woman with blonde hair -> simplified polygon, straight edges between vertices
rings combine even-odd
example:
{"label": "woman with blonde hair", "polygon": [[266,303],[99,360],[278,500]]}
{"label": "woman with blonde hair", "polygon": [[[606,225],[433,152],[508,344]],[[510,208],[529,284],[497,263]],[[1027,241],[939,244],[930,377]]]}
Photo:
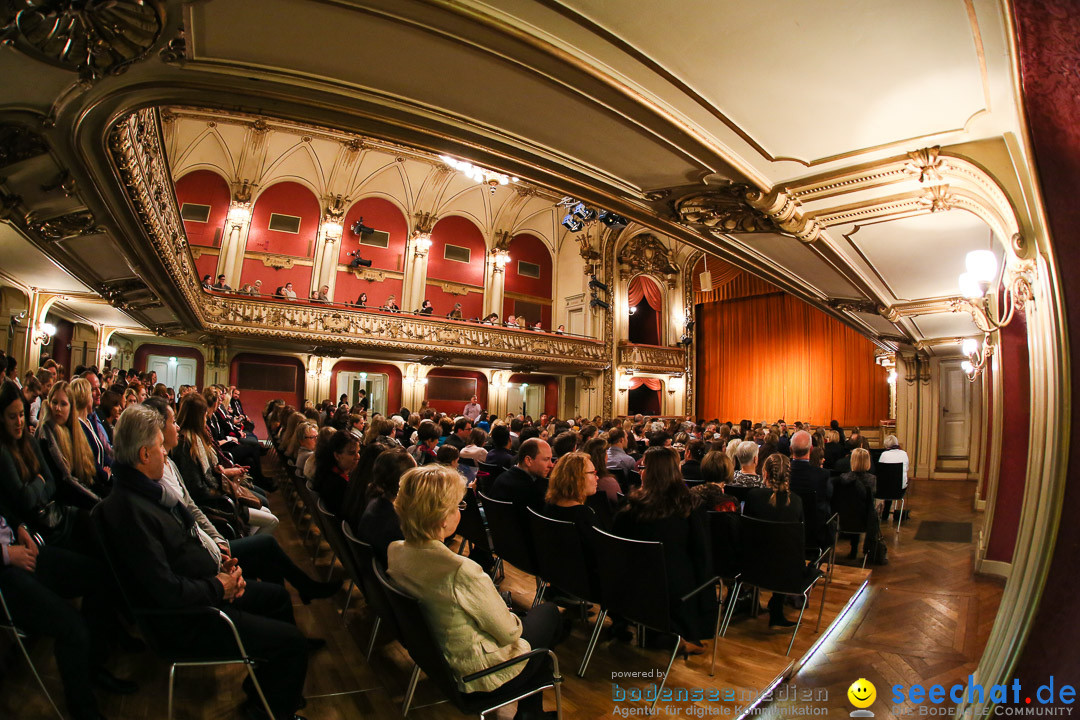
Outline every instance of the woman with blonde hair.
{"label": "woman with blonde hair", "polygon": [[138,403],[138,393],[134,388],[130,387],[124,391],[122,405],[122,409],[126,409],[127,406]]}
{"label": "woman with blonde hair", "polygon": [[76,419],[81,428],[91,456],[94,468],[94,485],[99,496],[104,495],[111,482],[111,473],[110,462],[105,445],[101,440],[90,421],[89,416],[93,409],[93,391],[90,382],[83,378],[77,378],[69,383],[67,393],[72,407],[71,412],[74,418],[71,424],[73,439],[74,461],[71,469],[79,478],[86,467],[81,455],[83,450],[75,435]]}
{"label": "woman with blonde hair", "polygon": [[[551,670],[546,653],[466,683],[460,678],[492,667],[537,648],[554,648],[562,625],[557,606],[546,602],[536,606],[522,619],[509,610],[489,576],[473,560],[453,552],[443,542],[454,535],[459,521],[465,482],[459,473],[438,463],[408,470],[402,475],[394,504],[405,540],[391,543],[388,549],[388,574],[399,586],[419,600],[443,654],[457,679],[458,688],[465,693],[503,691],[510,695],[529,686],[538,673]],[[543,717],[542,695],[536,694],[519,700],[515,720],[528,720]]]}
{"label": "woman with blonde hair", "polygon": [[[880,538],[880,526],[873,500],[876,490],[876,477],[869,472],[871,467],[871,458],[868,450],[860,447],[851,452],[851,471],[843,474],[835,480],[834,498],[842,493],[851,492],[860,500],[866,503],[869,514],[864,552],[868,552]],[[853,559],[857,557],[858,551],[859,534],[851,534],[851,548],[848,558]]]}
{"label": "woman with blonde hair", "polygon": [[288,418],[281,433],[281,452],[286,456],[290,458],[294,458],[298,450],[299,445],[298,438],[296,431],[299,424],[305,422],[307,419],[305,415],[298,412],[293,412]]}
{"label": "woman with blonde hair", "polygon": [[73,411],[67,381],[58,381],[52,387],[42,409],[41,422],[38,427],[36,436],[41,444],[45,459],[54,478],[72,494],[72,504],[89,509],[100,500],[105,488],[97,486],[97,474],[91,449]]}

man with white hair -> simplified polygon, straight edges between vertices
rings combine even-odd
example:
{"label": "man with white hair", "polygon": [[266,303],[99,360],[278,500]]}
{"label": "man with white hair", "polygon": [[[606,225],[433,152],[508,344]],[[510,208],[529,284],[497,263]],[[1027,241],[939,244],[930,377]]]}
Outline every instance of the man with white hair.
{"label": "man with white hair", "polygon": [[[137,605],[148,608],[175,609],[210,607],[221,609],[233,621],[248,653],[261,659],[255,672],[275,718],[295,718],[295,711],[302,706],[309,644],[294,624],[291,596],[282,585],[245,580],[236,559],[217,562],[196,533],[196,520],[175,491],[161,482],[166,462],[162,419],[156,410],[142,405],[131,405],[123,412],[114,429],[114,489],[100,507],[106,544],[130,585],[126,588]],[[194,653],[218,654],[235,650],[235,640],[227,633],[196,632],[183,622],[167,630],[172,642]],[[252,687],[248,690],[247,714],[258,714],[259,703]]]}
{"label": "man with white hair", "polygon": [[[902,487],[906,489],[908,482],[908,474],[909,458],[907,453],[900,448],[900,444],[898,438],[894,435],[887,435],[884,439],[883,444],[884,450],[879,457],[878,464],[889,464],[893,463],[902,464]],[[883,501],[882,516],[882,520],[887,520],[891,509],[892,501]]]}

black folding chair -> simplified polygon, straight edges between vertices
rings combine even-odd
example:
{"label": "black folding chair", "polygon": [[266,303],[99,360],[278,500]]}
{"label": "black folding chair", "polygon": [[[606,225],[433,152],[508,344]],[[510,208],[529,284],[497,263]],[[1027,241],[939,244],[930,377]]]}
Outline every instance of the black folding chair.
{"label": "black folding chair", "polygon": [[[329,539],[328,524],[337,524],[334,519],[327,520],[327,516],[319,508],[322,501],[318,492],[314,489],[312,481],[306,481],[304,485],[305,490],[304,497],[305,504],[309,509],[312,519],[312,525],[318,527],[319,532],[312,555],[312,560],[315,564],[322,541],[326,541],[331,550],[329,569],[331,573],[336,555],[334,548]],[[308,528],[309,535],[312,528]]]}
{"label": "black folding chair", "polygon": [[[739,514],[735,512],[719,512],[711,511],[707,513],[712,550],[713,571],[720,581],[721,597],[725,580],[728,584],[728,601],[733,606],[737,597],[731,591],[734,585],[734,580],[739,573],[738,538]],[[714,638],[710,675],[714,674],[718,642],[714,639],[721,633],[719,625],[721,613],[718,613],[718,624],[714,634]]]}
{"label": "black folding chair", "polygon": [[376,578],[372,565],[377,563],[373,547],[369,544],[358,539],[347,522],[343,520],[341,525],[347,548],[352,556],[354,566],[358,572],[359,586],[366,603],[376,613],[365,655],[367,660],[370,661],[379,631],[384,621],[396,636],[401,636],[384,590]]}
{"label": "black folding chair", "polygon": [[462,543],[458,550],[459,554],[463,553],[467,543],[480,546],[490,551],[492,548],[490,536],[481,512],[476,492],[473,488],[466,488],[464,499],[466,506],[465,510],[461,511],[461,517],[456,531],[462,538]]}
{"label": "black folding chair", "polygon": [[[783,595],[803,596],[803,603],[786,654],[790,654],[813,588],[822,577],[820,571],[805,561],[805,540],[803,522],[776,522],[740,515],[739,532],[740,575],[736,579],[732,597],[737,599],[740,588],[744,585],[754,586],[760,591],[769,591]],[[730,603],[720,636],[726,636],[735,604],[734,599]],[[827,581],[822,593],[817,630],[820,626],[827,586]]]}
{"label": "black folding chair", "polygon": [[584,677],[607,613],[603,605],[598,579],[593,577],[585,557],[594,551],[586,546],[575,523],[552,519],[539,514],[530,508],[529,512],[533,539],[535,543],[538,564],[541,576],[560,591],[585,603],[598,604],[600,610],[578,672],[579,676]]}
{"label": "black folding chair", "polygon": [[800,498],[803,506],[806,559],[811,561],[815,567],[819,566],[826,556],[830,555],[830,569],[834,560],[834,555],[829,554],[834,552],[836,541],[836,515],[834,514],[825,519],[820,518],[821,513],[817,504],[817,493],[815,489],[794,491]]}
{"label": "black folding chair", "polygon": [[[434,634],[419,601],[414,597],[399,588],[373,562],[373,571],[387,598],[392,612],[402,633],[401,640],[415,664],[403,701],[403,717],[408,715],[422,670],[456,708],[467,714],[478,714],[482,718],[500,708],[548,689],[555,691],[557,717],[561,720],[561,678],[556,654],[550,649],[538,648],[476,673],[458,678],[450,667]],[[522,692],[497,690],[481,693],[463,693],[458,687],[458,679],[465,684],[542,655],[550,657],[551,669],[537,674],[535,685]]]}
{"label": "black folding chair", "polygon": [[0,619],[0,630],[5,630],[11,633],[22,654],[26,660],[36,680],[53,710],[59,718],[63,720],[64,716],[58,709],[35,666],[23,640],[29,636],[18,627],[11,615],[5,599],[2,592],[0,592],[0,607],[3,611],[3,615]]}
{"label": "black folding chair", "polygon": [[533,607],[541,602],[546,584],[541,578],[536,559],[533,542],[528,527],[523,525],[521,515],[513,503],[494,499],[479,493],[491,535],[493,548],[500,562],[508,562],[520,570],[536,577],[536,593],[533,603]]}
{"label": "black folding chair", "polygon": [[[668,585],[663,545],[659,542],[634,540],[615,536],[595,528],[595,553],[603,560],[598,567],[605,608],[613,614],[623,617],[629,621],[661,633],[674,634],[677,638],[662,681],[650,708],[654,708],[668,676],[672,665],[682,643],[681,633],[671,614],[670,589]],[[714,590],[719,578],[713,577],[678,599],[684,604],[705,590]]]}
{"label": "black folding chair", "polygon": [[476,482],[476,487],[482,492],[488,491],[495,479],[505,471],[505,468],[499,465],[481,462],[478,467]]}
{"label": "black folding chair", "polygon": [[[108,532],[99,505],[91,511],[91,525],[96,541],[120,591],[120,598],[149,647],[166,662],[170,663],[167,705],[167,718],[172,719],[175,671],[179,667],[202,667],[237,664],[244,665],[267,717],[274,717],[255,672],[256,659],[248,655],[235,625],[230,617],[218,608],[210,606],[192,608],[163,610],[139,607],[133,603],[114,562]],[[222,635],[235,641],[235,651],[217,654],[192,650],[175,641],[176,627],[185,627],[189,636],[207,637],[212,633]]]}
{"label": "black folding chair", "polygon": [[896,532],[899,533],[903,517],[907,489],[903,485],[903,463],[883,463],[879,462],[875,473],[877,481],[875,499],[885,501],[900,502]]}
{"label": "black folding chair", "polygon": [[[871,527],[871,522],[877,522],[873,510],[874,500],[868,492],[861,495],[854,483],[840,483],[835,483],[831,504],[838,521],[837,529],[839,534],[858,536],[857,540],[865,545],[864,539]],[[862,567],[865,568],[869,553],[864,553]]]}
{"label": "black folding chair", "polygon": [[740,504],[744,503],[747,499],[752,488],[745,486],[739,486],[726,483],[724,492],[736,498]]}

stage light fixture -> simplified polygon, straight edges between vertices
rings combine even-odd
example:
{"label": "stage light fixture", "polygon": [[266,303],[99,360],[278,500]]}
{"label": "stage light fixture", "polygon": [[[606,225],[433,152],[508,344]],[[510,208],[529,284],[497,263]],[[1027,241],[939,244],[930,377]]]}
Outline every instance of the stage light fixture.
{"label": "stage light fixture", "polygon": [[574,215],[584,222],[589,222],[596,219],[597,211],[588,207],[583,203],[580,202],[573,207],[572,214]]}
{"label": "stage light fixture", "polygon": [[374,228],[367,226],[363,223],[363,217],[360,217],[354,224],[351,229],[354,234],[358,236],[366,236],[375,232]]}
{"label": "stage light fixture", "polygon": [[610,310],[610,304],[598,298],[595,293],[591,296],[590,305],[591,308],[596,308],[598,307],[606,310]]}
{"label": "stage light fixture", "polygon": [[628,223],[625,218],[612,212],[601,210],[596,218],[607,227],[625,227]]}
{"label": "stage light fixture", "polygon": [[585,228],[585,223],[579,220],[572,214],[567,214],[563,219],[561,224],[572,232],[579,232]]}
{"label": "stage light fixture", "polygon": [[606,293],[609,292],[609,287],[605,284],[597,280],[595,274],[593,274],[588,284],[589,290],[598,290]]}

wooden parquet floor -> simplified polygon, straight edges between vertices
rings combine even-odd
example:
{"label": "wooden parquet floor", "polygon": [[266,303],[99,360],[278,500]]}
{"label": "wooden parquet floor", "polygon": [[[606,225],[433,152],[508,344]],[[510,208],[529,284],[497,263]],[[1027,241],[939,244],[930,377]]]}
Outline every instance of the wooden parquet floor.
{"label": "wooden parquet floor", "polygon": [[[1000,604],[1004,581],[974,574],[974,543],[923,542],[913,540],[921,519],[974,523],[973,537],[977,537],[985,516],[972,510],[974,481],[914,481],[908,503],[912,516],[897,535],[882,525],[884,536],[889,545],[889,565],[873,569],[869,587],[840,626],[808,663],[794,674],[789,683],[813,692],[816,707],[827,708],[832,716],[853,711],[845,695],[850,684],[863,676],[875,684],[878,699],[870,709],[878,720],[920,711],[909,702],[896,706],[890,701],[894,684],[950,685],[964,682],[978,664]],[[780,699],[766,707],[760,716],[771,718],[791,717],[799,703]]]}
{"label": "wooden parquet floor", "polygon": [[[881,691],[893,683],[964,676],[975,663],[993,618],[1001,587],[971,578],[970,558],[963,562],[959,548],[915,546],[913,526],[906,528],[891,548],[890,566],[870,572],[839,564],[827,593],[821,633],[815,632],[820,594],[814,593],[790,658],[784,656],[790,633],[767,628],[767,615],[735,617],[727,637],[719,642],[716,675],[709,677],[709,654],[676,660],[667,686],[677,689],[716,689],[721,701],[668,703],[664,715],[734,717],[778,677],[796,673],[777,695],[813,689],[824,705],[850,711],[843,696],[849,683],[861,675],[872,679]],[[311,657],[306,688],[308,706],[301,712],[311,720],[398,717],[412,663],[403,647],[382,633],[370,663],[363,657],[374,618],[357,593],[345,618],[339,613],[345,593],[333,599],[294,605],[297,623],[308,635],[326,638],[329,647]],[[557,650],[562,672],[564,718],[597,718],[644,713],[644,704],[613,701],[614,688],[648,687],[654,680],[625,680],[617,674],[632,671],[662,673],[669,656],[665,650],[648,650],[613,641],[599,643],[585,680],[575,676],[592,625],[577,621],[572,634]],[[177,672],[175,717],[179,720],[214,720],[240,717],[242,669],[231,667],[212,669],[182,669]],[[129,697],[99,695],[102,711],[107,718],[165,718],[168,667],[148,653],[116,657],[110,667],[119,676],[136,680],[142,688]],[[0,657],[0,719],[34,720],[53,716],[15,646],[5,640]],[[275,494],[274,508],[282,522],[276,536],[293,559],[310,572],[326,573],[330,554],[324,543],[313,567],[309,547],[305,547],[285,503]],[[442,700],[437,691],[421,680],[410,716],[419,720],[459,719],[462,715],[449,704],[419,707]],[[31,654],[55,699],[62,697],[49,640],[32,639]],[[532,599],[533,579],[509,567],[502,588],[511,590],[516,604],[527,608]],[[869,577],[870,584],[804,667],[796,664],[821,637]],[[961,509],[964,488],[953,488],[949,518]],[[507,720],[513,715],[513,707],[501,709],[497,717]],[[765,712],[781,711],[785,701],[776,701]],[[544,706],[554,709],[554,696],[548,692]],[[930,509],[915,508],[916,516]]]}

